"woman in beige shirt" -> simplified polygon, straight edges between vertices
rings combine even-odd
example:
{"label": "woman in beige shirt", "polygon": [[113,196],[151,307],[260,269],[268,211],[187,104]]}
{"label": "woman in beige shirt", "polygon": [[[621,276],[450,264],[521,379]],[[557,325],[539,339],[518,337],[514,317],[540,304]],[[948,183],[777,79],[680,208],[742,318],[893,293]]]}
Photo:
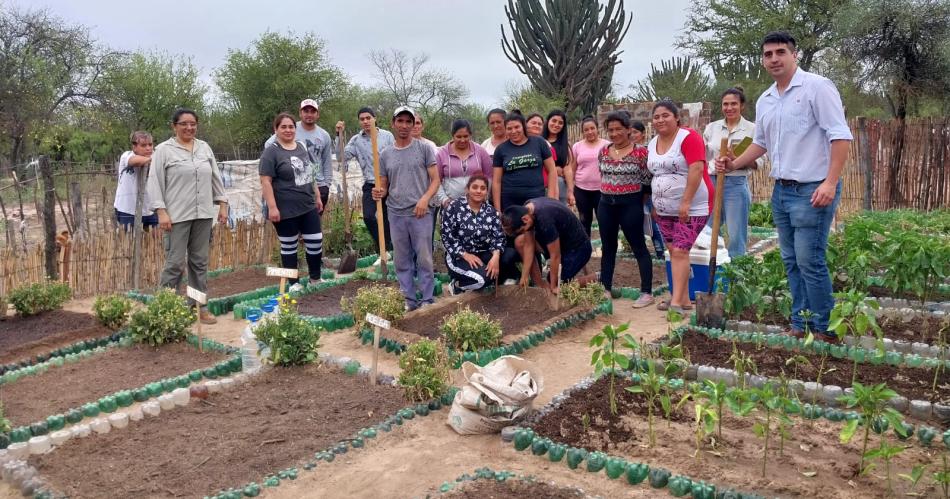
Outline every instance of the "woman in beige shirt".
{"label": "woman in beige shirt", "polygon": [[[166,261],[159,280],[161,286],[179,290],[183,275],[183,267],[187,260],[189,286],[207,293],[207,268],[213,219],[216,213],[219,223],[226,223],[228,218],[227,200],[213,152],[206,142],[195,138],[199,118],[194,110],[177,109],[172,118],[172,125],[175,136],[158,145],[153,153],[147,186],[147,191],[163,233]],[[206,309],[202,309],[199,318],[203,324],[213,324],[217,321]]]}

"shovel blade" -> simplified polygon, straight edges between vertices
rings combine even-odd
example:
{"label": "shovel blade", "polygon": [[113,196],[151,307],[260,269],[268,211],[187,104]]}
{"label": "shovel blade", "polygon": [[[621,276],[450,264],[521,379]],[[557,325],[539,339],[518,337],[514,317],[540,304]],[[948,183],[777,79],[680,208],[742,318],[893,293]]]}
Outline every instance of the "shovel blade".
{"label": "shovel blade", "polygon": [[725,324],[724,311],[724,294],[720,293],[714,293],[696,292],[696,301],[697,323],[699,326],[719,329],[724,329]]}
{"label": "shovel blade", "polygon": [[339,265],[337,271],[340,274],[348,274],[353,272],[356,270],[357,262],[357,258],[356,254],[351,250],[347,250],[349,251],[345,251],[341,257]]}

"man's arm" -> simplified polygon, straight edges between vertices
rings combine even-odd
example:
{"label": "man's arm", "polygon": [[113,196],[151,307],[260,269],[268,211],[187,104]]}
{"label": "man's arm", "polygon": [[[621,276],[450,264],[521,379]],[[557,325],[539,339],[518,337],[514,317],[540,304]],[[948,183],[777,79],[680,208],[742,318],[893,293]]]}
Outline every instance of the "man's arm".
{"label": "man's arm", "polygon": [[436,165],[434,163],[427,166],[427,171],[429,179],[429,187],[418,201],[414,212],[417,218],[422,218],[428,211],[428,203],[440,188],[440,179]]}
{"label": "man's arm", "polygon": [[321,153],[321,165],[323,180],[328,185],[333,185],[333,162],[332,158],[333,152],[333,142],[329,134],[324,131],[324,137],[327,143]]}
{"label": "man's arm", "polygon": [[846,161],[850,152],[850,140],[839,139],[831,141],[830,160],[828,174],[825,179],[814,192],[811,199],[811,203],[814,207],[818,208],[826,206],[832,203],[834,199],[838,183]]}
{"label": "man's arm", "polygon": [[128,159],[127,164],[128,166],[136,168],[144,167],[149,165],[151,161],[151,156],[141,156],[136,154],[132,154]]}
{"label": "man's arm", "polygon": [[551,292],[556,292],[559,285],[559,278],[561,263],[561,255],[559,239],[556,239],[547,245],[549,256],[549,280]]}

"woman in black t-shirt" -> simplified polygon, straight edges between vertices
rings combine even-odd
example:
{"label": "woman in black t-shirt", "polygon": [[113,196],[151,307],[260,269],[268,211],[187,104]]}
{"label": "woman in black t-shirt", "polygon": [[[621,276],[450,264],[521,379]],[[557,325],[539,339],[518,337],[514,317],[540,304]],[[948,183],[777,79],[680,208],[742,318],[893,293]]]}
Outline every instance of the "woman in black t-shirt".
{"label": "woman in black t-shirt", "polygon": [[295,140],[296,119],[288,113],[281,113],[274,119],[274,130],[277,140],[265,149],[260,159],[259,170],[263,196],[266,203],[267,218],[274,223],[281,247],[281,264],[283,268],[298,269],[297,251],[299,238],[303,238],[310,279],[318,282],[321,276],[322,242],[323,237],[319,213],[323,209],[319,191],[314,188],[314,168],[305,145]]}
{"label": "woman in black t-shirt", "polygon": [[[522,205],[530,199],[545,196],[545,189],[542,171],[546,170],[551,178],[555,178],[556,172],[550,146],[543,138],[535,136],[526,136],[525,118],[519,113],[512,112],[506,116],[505,123],[508,140],[496,148],[493,157],[493,167],[492,198],[495,208],[500,212],[511,205]],[[557,182],[551,182],[547,188],[547,197],[558,199]]]}

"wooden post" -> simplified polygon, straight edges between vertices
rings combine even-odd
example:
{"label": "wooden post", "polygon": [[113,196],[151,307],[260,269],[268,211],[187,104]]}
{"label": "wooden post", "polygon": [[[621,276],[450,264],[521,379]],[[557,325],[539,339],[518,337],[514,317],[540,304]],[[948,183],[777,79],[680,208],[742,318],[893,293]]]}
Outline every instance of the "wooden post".
{"label": "wooden post", "polygon": [[862,206],[864,210],[869,210],[873,209],[873,191],[874,177],[873,166],[871,156],[871,148],[867,126],[867,119],[864,117],[857,117],[858,137],[858,161],[859,171],[863,173],[864,177],[864,197]]}
{"label": "wooden post", "polygon": [[141,252],[143,231],[142,220],[144,207],[145,181],[147,177],[149,166],[147,165],[136,170],[136,201],[133,228],[132,233],[133,241],[131,261],[132,279],[132,289],[136,290],[140,289],[141,279],[141,265],[142,257]]}
{"label": "wooden post", "polygon": [[[378,228],[379,249],[380,261],[380,271],[383,281],[387,279],[388,272],[387,265],[386,240],[385,235],[385,221],[383,215],[383,200],[376,200],[376,216]],[[375,178],[375,182],[374,186],[379,186],[381,182],[379,155],[377,136],[377,129],[374,122],[371,127],[370,133],[373,158],[373,163]]]}
{"label": "wooden post", "polygon": [[287,278],[295,279],[298,278],[299,273],[298,269],[289,269],[277,267],[266,267],[266,275],[270,277],[279,277],[280,279],[279,291],[281,297],[285,293]]}
{"label": "wooden post", "polygon": [[378,372],[379,341],[380,339],[380,327],[374,325],[373,355],[372,360],[371,380],[371,384],[373,385],[377,384]]}
{"label": "wooden post", "polygon": [[43,180],[44,192],[44,199],[43,210],[45,241],[45,268],[47,277],[53,280],[57,280],[59,275],[57,261],[58,252],[56,245],[56,225],[54,209],[55,209],[55,186],[53,182],[52,166],[47,155],[42,155],[39,160],[39,165]]}
{"label": "wooden post", "polygon": [[89,236],[90,232],[84,212],[80,183],[77,181],[71,181],[68,185],[68,197],[72,222],[71,232],[75,234],[75,238],[82,240]]}

